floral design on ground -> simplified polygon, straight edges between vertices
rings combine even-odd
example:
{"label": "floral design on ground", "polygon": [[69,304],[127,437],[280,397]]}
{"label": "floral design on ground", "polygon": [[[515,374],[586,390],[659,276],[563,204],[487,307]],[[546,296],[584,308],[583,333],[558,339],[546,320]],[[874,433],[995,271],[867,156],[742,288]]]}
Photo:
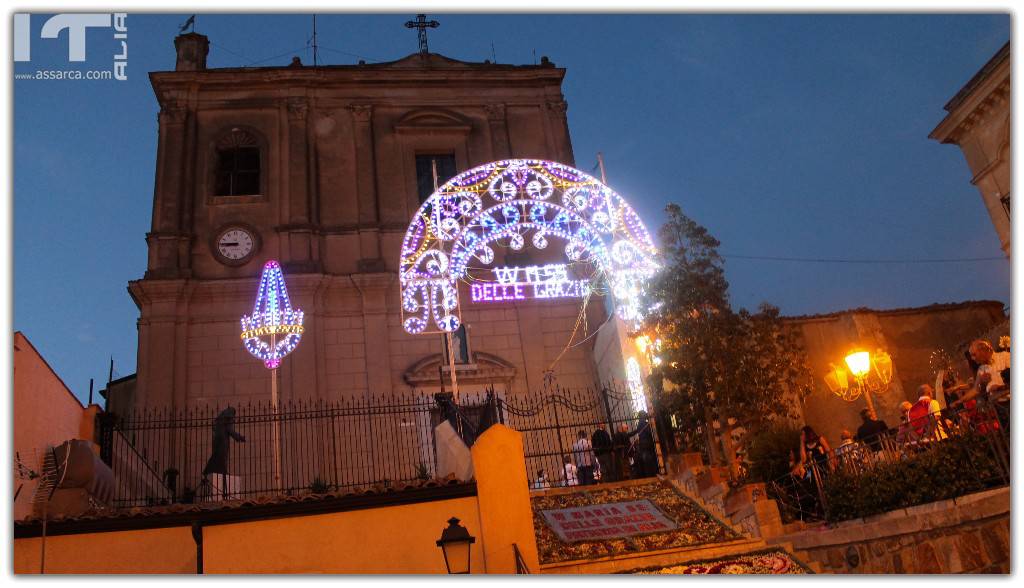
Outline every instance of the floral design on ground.
{"label": "floral design on ground", "polygon": [[747,554],[697,562],[693,562],[671,566],[656,568],[649,568],[624,572],[634,574],[672,574],[695,575],[722,574],[757,574],[770,575],[803,574],[809,573],[806,568],[787,553],[782,551],[772,551],[759,553]]}
{"label": "floral design on ground", "polygon": [[[688,498],[676,491],[668,482],[653,480],[646,484],[608,488],[597,486],[571,493],[535,497],[531,499],[539,556],[542,564],[607,557],[623,553],[651,551],[730,541],[742,538],[739,534],[723,524]],[[566,543],[561,541],[544,519],[541,511],[546,510],[642,500],[652,501],[659,510],[680,525],[675,530],[638,536]]]}

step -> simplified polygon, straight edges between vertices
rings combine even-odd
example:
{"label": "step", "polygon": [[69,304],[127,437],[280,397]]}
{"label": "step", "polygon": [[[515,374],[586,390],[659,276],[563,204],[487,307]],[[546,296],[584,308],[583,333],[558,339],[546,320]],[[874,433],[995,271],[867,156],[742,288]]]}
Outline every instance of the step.
{"label": "step", "polygon": [[574,560],[540,565],[541,574],[607,574],[651,567],[664,567],[691,562],[743,554],[766,548],[766,543],[759,539],[740,539],[735,541],[644,552],[626,553],[587,560]]}
{"label": "step", "polygon": [[687,491],[685,487],[676,480],[665,478],[679,492],[696,503],[699,506],[717,519],[724,525],[745,537],[749,537],[748,533],[743,529],[742,525],[736,524],[732,522],[731,518],[726,516],[724,508],[716,504],[707,502],[701,496],[693,494]]}

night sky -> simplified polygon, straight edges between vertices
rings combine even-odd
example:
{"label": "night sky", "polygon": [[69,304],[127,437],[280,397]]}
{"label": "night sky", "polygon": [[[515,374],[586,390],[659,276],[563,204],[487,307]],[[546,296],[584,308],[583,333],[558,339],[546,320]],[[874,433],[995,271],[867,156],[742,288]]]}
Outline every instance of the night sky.
{"label": "night sky", "polygon": [[[741,259],[745,256],[886,260],[1002,257],[997,237],[959,149],[926,138],[946,112],[941,108],[1010,37],[1009,15],[557,15],[429,15],[443,24],[430,32],[430,51],[463,60],[529,64],[545,56],[567,71],[564,87],[577,167],[589,172],[603,151],[610,185],[631,202],[654,233],[666,203],[675,202],[721,241],[734,305],[752,307],[767,300],[787,314],[822,313],[864,306],[882,309],[977,299],[1010,300],[1010,263],[1005,260],[951,263],[819,263]],[[145,234],[150,228],[157,132],[157,106],[146,72],[174,69],[173,39],[187,15],[129,15],[128,81],[14,81],[14,329],[23,331],[76,395],[85,401],[90,376],[103,388],[111,355],[118,376],[135,371],[137,310],[126,291],[127,281],[141,278],[146,268]],[[208,66],[286,65],[294,54],[311,64],[309,15],[198,15],[196,31],[211,37]],[[334,15],[317,17],[321,62],[335,64],[396,60],[417,50],[416,35],[402,25],[414,15]],[[66,40],[39,40],[44,15],[33,16],[32,62],[15,64],[15,74],[68,66]],[[114,50],[109,30],[89,29],[86,63],[69,67],[109,69]]]}

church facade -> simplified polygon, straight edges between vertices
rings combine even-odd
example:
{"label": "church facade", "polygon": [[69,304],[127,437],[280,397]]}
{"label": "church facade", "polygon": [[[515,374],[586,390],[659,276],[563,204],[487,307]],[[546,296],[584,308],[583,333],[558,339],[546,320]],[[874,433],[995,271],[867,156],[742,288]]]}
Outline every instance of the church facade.
{"label": "church facade", "polygon": [[[207,69],[208,38],[191,32],[176,38],[176,71],[149,74],[160,108],[152,228],[147,234],[148,262],[144,278],[129,283],[129,291],[140,310],[136,406],[179,408],[269,399],[269,371],[243,348],[239,318],[252,310],[261,268],[271,258],[281,263],[293,305],[306,313],[303,340],[279,368],[281,401],[381,397],[412,389],[434,392],[450,381],[441,334],[410,334],[402,328],[398,276],[401,243],[413,216],[438,183],[477,165],[506,158],[532,158],[574,164],[561,83],[566,72],[544,57],[539,65],[519,66],[462,62],[426,52],[388,63],[307,67],[295,60],[289,67]],[[457,339],[459,389],[480,390],[493,386],[500,394],[527,394],[553,382],[565,387],[587,387],[610,377],[624,378],[618,344],[624,338],[614,333],[569,345],[583,311],[588,325],[601,325],[609,317],[599,299],[582,304],[581,299],[521,300],[499,304],[471,303],[468,296],[462,306],[463,330]]]}

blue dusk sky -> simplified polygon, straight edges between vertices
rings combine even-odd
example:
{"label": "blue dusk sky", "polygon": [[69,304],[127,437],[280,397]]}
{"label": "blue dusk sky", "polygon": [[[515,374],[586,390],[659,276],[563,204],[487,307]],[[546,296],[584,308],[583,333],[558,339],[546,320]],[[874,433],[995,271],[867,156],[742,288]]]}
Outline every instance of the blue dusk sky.
{"label": "blue dusk sky", "polygon": [[[1007,14],[937,15],[461,15],[433,14],[442,27],[430,31],[430,51],[463,60],[529,64],[545,56],[567,71],[564,88],[577,167],[589,172],[603,151],[610,184],[637,209],[653,233],[662,222],[664,204],[674,201],[721,241],[734,306],[751,308],[767,300],[787,314],[823,313],[855,307],[890,308],[979,299],[1010,301],[1010,263],[1005,260],[951,263],[820,263],[749,260],[741,256],[862,259],[1002,258],[999,242],[959,148],[927,139],[944,115],[943,106],[1010,37],[1011,18]],[[103,388],[111,355],[118,376],[135,372],[138,312],[125,287],[145,272],[153,192],[158,107],[146,73],[174,69],[173,39],[188,14],[129,14],[128,81],[14,80],[13,328],[24,332],[75,394],[84,401],[91,376]],[[286,65],[295,54],[309,64],[310,15],[198,15],[196,30],[210,37],[209,67]],[[321,15],[317,18],[321,61],[332,64],[396,60],[417,50],[416,35],[402,25],[414,15]],[[110,29],[89,29],[86,63],[67,63],[67,32],[56,41],[38,38],[45,15],[32,15],[32,61],[14,64],[15,74],[45,69],[110,69],[114,47]]]}

